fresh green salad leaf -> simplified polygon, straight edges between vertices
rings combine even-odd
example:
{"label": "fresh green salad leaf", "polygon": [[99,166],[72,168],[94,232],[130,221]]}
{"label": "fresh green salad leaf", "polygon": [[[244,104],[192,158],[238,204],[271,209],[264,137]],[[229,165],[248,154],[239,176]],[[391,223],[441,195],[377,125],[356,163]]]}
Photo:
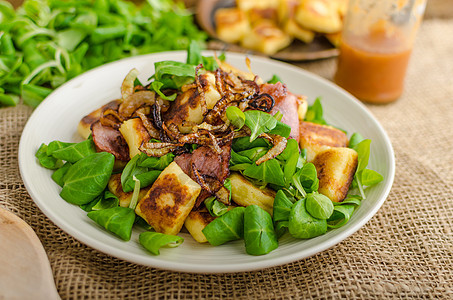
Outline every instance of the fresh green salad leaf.
{"label": "fresh green salad leaf", "polygon": [[279,190],[276,194],[273,205],[273,218],[274,222],[283,221],[288,221],[290,215],[291,209],[293,205],[293,201],[289,199],[285,193],[284,194],[283,190]]}
{"label": "fresh green salad leaf", "polygon": [[145,153],[140,153],[133,157],[127,164],[123,170],[121,177],[121,181],[122,187],[124,192],[130,192],[134,190],[135,185],[134,176],[140,181],[140,188],[146,187],[152,184],[158,177],[163,169],[164,169],[172,162],[174,158],[174,154],[170,153],[166,155],[159,158],[155,157],[148,157]]}
{"label": "fresh green salad leaf", "polygon": [[112,154],[105,152],[100,152],[81,159],[71,166],[69,168],[64,178],[64,185],[60,195],[64,199],[69,202],[78,205],[85,204],[91,201],[104,191],[112,173],[115,158]]}
{"label": "fresh green salad leaf", "polygon": [[268,183],[283,187],[285,184],[284,174],[279,163],[276,159],[272,159],[264,162],[259,165],[254,164],[256,163],[251,164],[248,168],[243,171],[243,174],[248,177],[252,178],[258,181],[263,184]]}
{"label": "fresh green salad leaf", "polygon": [[48,145],[47,147],[47,145],[43,143],[38,149],[35,155],[41,165],[42,166],[48,169],[56,169],[60,168],[63,164],[64,163],[60,160],[52,156],[47,154]]}
{"label": "fresh green salad leaf", "polygon": [[160,248],[165,247],[172,247],[170,248],[176,247],[183,243],[184,238],[174,235],[170,235],[151,231],[147,231],[140,234],[139,239],[140,244],[147,250],[154,255],[160,255]]}
{"label": "fresh green salad leaf", "polygon": [[227,212],[228,211],[228,207],[224,204],[216,199],[216,197],[212,196],[213,197],[208,197],[204,202],[205,206],[208,211],[212,216],[217,217],[221,216]]}
{"label": "fresh green salad leaf", "polygon": [[327,123],[323,115],[323,109],[321,104],[321,100],[320,98],[316,98],[316,99],[312,105],[308,106],[308,108],[305,117],[305,121],[319,124],[324,125],[328,124]]}
{"label": "fresh green salad leaf", "polygon": [[238,107],[234,106],[229,106],[226,110],[226,115],[229,120],[230,120],[231,124],[236,127],[236,130],[239,130],[244,126],[245,122],[245,115]]}
{"label": "fresh green salad leaf", "polygon": [[308,213],[306,209],[306,204],[305,199],[301,199],[294,204],[291,210],[289,219],[288,228],[291,235],[296,238],[306,239],[315,237],[324,234],[327,230],[327,221],[315,218]]}
{"label": "fresh green salad leaf", "polygon": [[257,110],[249,110],[244,112],[245,116],[245,124],[249,127],[251,131],[250,142],[252,142],[262,133],[268,132],[273,129],[274,129],[278,121],[271,115],[267,113]]}
{"label": "fresh green salad leaf", "polygon": [[332,214],[334,210],[334,206],[331,200],[326,196],[322,194],[316,193],[318,192],[314,192],[307,195],[306,200],[306,209],[309,214],[318,219],[328,219]]}
{"label": "fresh green salad leaf", "polygon": [[282,82],[281,78],[278,75],[274,74],[271,79],[267,81],[267,83],[274,84],[279,83],[277,82]]}
{"label": "fresh green salad leaf", "polygon": [[219,217],[215,219],[205,227],[202,231],[205,236],[210,244],[215,246],[223,244],[229,241],[237,240],[243,238],[244,234],[244,215],[245,207],[236,207]]}
{"label": "fresh green salad leaf", "polygon": [[94,221],[109,231],[115,234],[125,241],[129,241],[131,237],[132,229],[135,219],[135,213],[132,209],[118,206],[119,207],[115,207],[101,210],[94,210],[88,213],[87,216]]}
{"label": "fresh green salad leaf", "polygon": [[65,164],[58,169],[54,171],[54,172],[51,176],[51,177],[59,186],[63,187],[64,185],[64,177],[69,169],[72,165],[72,163],[66,162]]}
{"label": "fresh green salad leaf", "polygon": [[246,207],[244,214],[244,237],[246,252],[251,255],[265,255],[278,247],[278,240],[273,225],[272,218],[268,212],[256,205],[251,205]]}
{"label": "fresh green salad leaf", "polygon": [[[97,152],[96,151],[93,141],[90,138],[82,142],[74,144],[64,143],[59,142],[58,146],[54,148],[61,147],[52,151],[51,154],[55,158],[74,163],[85,157],[89,156]],[[50,147],[54,141],[48,145]]]}
{"label": "fresh green salad leaf", "polygon": [[[99,0],[87,1],[69,0],[65,1],[57,0],[38,1],[34,0],[25,0],[20,8],[15,11],[8,2],[0,1],[0,87],[0,105],[16,105],[19,95],[25,104],[35,107],[54,89],[70,79],[90,69],[108,62],[131,56],[169,50],[186,49],[191,43],[201,48],[208,36],[196,26],[192,16],[179,1],[167,0],[149,0],[139,4],[123,0]],[[215,60],[202,58],[203,62],[211,68],[216,66]],[[167,84],[166,79],[163,84]]]}

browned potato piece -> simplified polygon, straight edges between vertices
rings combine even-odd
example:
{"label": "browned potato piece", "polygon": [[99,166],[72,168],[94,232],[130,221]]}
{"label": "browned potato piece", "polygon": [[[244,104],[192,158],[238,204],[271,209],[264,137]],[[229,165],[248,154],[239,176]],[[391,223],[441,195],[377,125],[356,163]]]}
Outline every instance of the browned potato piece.
{"label": "browned potato piece", "polygon": [[[132,198],[132,196],[133,192],[124,192],[122,188],[121,181],[121,174],[113,174],[110,179],[108,183],[108,187],[109,191],[117,197],[119,198],[119,205],[122,207],[128,207]],[[140,200],[140,199],[144,197],[150,188],[150,186],[140,190],[138,199]]]}
{"label": "browned potato piece", "polygon": [[317,32],[326,33],[332,33],[339,32],[342,27],[342,21],[340,17],[337,5],[329,0],[305,0],[300,3],[296,12],[295,18],[298,23],[305,28],[307,28]]}
{"label": "browned potato piece", "polygon": [[312,42],[316,34],[312,31],[302,27],[298,23],[293,20],[295,19],[289,19],[286,24],[284,28],[284,31],[290,35],[298,39],[303,42],[308,43]]}
{"label": "browned potato piece", "polygon": [[264,53],[270,55],[274,54],[280,50],[288,46],[292,42],[292,38],[288,34],[284,32],[271,21],[265,20],[254,26],[250,32],[243,37],[242,42],[242,46],[246,48],[256,50]]}
{"label": "browned potato piece", "polygon": [[331,147],[347,147],[348,143],[348,137],[344,132],[340,130],[330,126],[317,124],[309,122],[300,122],[300,139],[299,144],[301,149],[307,149],[307,161],[312,163],[317,154]]}
{"label": "browned potato piece", "polygon": [[218,37],[222,40],[226,42],[233,43],[239,42],[245,33],[249,31],[249,23],[245,12],[237,8],[223,8],[217,10],[215,14],[216,30]]}
{"label": "browned potato piece", "polygon": [[275,24],[279,23],[278,22],[277,8],[252,8],[249,12],[248,14],[249,22],[253,25],[260,22],[264,20],[272,21]]}
{"label": "browned potato piece", "polygon": [[261,8],[259,9],[268,8],[277,8],[278,2],[279,1],[271,0],[236,0],[237,7],[239,8],[243,11],[248,11],[254,8]]}
{"label": "browned potato piece", "polygon": [[239,173],[234,172],[229,176],[231,183],[232,188],[231,193],[232,200],[237,204],[242,206],[257,205],[264,209],[272,215],[273,213],[273,204],[275,196],[275,191],[268,188],[263,189],[256,186]]}
{"label": "browned potato piece", "polygon": [[186,218],[192,209],[201,190],[201,187],[180,169],[176,162],[173,162],[163,170],[148,192],[139,202],[136,207],[135,212],[153,227],[156,232],[175,235],[181,230]]}
{"label": "browned potato piece", "polygon": [[129,147],[129,153],[131,158],[140,153],[139,146],[144,142],[148,142],[151,138],[149,135],[140,118],[133,118],[123,122],[120,127],[119,130],[126,141]]}
{"label": "browned potato piece", "polygon": [[186,228],[194,239],[199,243],[203,243],[208,242],[202,231],[211,221],[215,219],[206,209],[203,209],[198,211],[191,211],[186,219],[184,224]]}
{"label": "browned potato piece", "polygon": [[325,195],[335,202],[341,202],[346,197],[357,167],[358,161],[358,155],[356,151],[352,149],[343,147],[338,147],[336,148],[329,148],[316,155],[313,163],[317,169],[319,181],[319,192]]}

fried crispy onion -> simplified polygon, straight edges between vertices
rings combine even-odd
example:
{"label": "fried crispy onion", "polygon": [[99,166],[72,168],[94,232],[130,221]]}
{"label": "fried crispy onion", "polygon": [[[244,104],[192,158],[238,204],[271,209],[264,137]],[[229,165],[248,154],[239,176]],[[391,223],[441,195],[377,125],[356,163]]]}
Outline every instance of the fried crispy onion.
{"label": "fried crispy onion", "polygon": [[155,92],[147,90],[145,91],[140,91],[133,93],[126,98],[123,98],[123,102],[120,104],[119,111],[120,116],[126,119],[132,116],[135,111],[144,105],[153,105],[156,99]]}
{"label": "fried crispy onion", "polygon": [[284,151],[286,147],[287,142],[286,138],[283,137],[279,135],[269,134],[270,135],[263,133],[258,136],[266,139],[272,143],[273,147],[264,155],[256,161],[256,165],[260,165],[262,163],[266,161],[274,158]]}
{"label": "fried crispy onion", "polygon": [[184,145],[182,144],[170,143],[162,143],[156,142],[158,143],[147,142],[149,143],[142,143],[142,144],[139,148],[140,151],[150,156],[156,157],[160,157],[176,150],[180,147]]}

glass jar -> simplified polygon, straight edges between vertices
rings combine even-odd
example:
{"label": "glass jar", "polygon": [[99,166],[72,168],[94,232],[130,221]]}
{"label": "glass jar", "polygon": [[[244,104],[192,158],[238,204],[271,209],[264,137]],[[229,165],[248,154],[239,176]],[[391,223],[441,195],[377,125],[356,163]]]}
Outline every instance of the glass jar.
{"label": "glass jar", "polygon": [[349,5],[344,24],[336,73],[334,79],[336,83],[361,100],[372,103],[387,103],[398,99],[402,93],[404,85],[404,80],[416,33],[422,18],[427,0],[349,0]]}

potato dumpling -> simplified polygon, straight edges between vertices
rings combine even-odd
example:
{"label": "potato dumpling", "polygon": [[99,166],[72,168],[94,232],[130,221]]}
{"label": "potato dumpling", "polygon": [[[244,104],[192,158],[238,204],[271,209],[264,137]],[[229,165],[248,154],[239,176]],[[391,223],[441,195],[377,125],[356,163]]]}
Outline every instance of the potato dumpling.
{"label": "potato dumpling", "polygon": [[140,118],[133,118],[123,122],[120,127],[119,130],[126,141],[129,147],[129,153],[131,159],[137,154],[141,153],[139,148],[143,142],[148,142],[151,138],[149,135]]}
{"label": "potato dumpling", "polygon": [[292,38],[288,34],[283,31],[271,21],[265,20],[255,25],[249,33],[245,35],[242,41],[242,46],[246,48],[256,50],[264,53],[270,55],[274,54],[283,48],[287,47],[292,42]]}
{"label": "potato dumpling", "polygon": [[342,21],[338,12],[338,6],[333,2],[329,0],[307,0],[301,2],[296,12],[295,18],[298,23],[305,28],[307,28],[317,32],[324,33],[332,33],[339,32],[342,27]]}
{"label": "potato dumpling", "polygon": [[135,212],[145,220],[148,224],[152,226],[155,231],[166,234],[175,235],[180,231],[186,219],[193,207],[196,199],[200,193],[201,187],[187,175],[181,169],[176,162],[173,162],[165,168],[153,184],[148,192],[138,203],[136,207]]}
{"label": "potato dumpling", "polygon": [[347,147],[348,143],[348,137],[344,132],[340,130],[330,126],[317,124],[309,122],[300,122],[299,131],[300,129],[300,138],[299,143],[301,149],[307,149],[307,161],[312,162],[317,154],[331,147]]}
{"label": "potato dumpling", "polygon": [[237,204],[242,206],[257,205],[264,209],[272,215],[273,211],[273,204],[276,192],[268,188],[261,188],[256,186],[239,173],[234,172],[230,175],[231,187],[231,196],[233,201]]}
{"label": "potato dumpling", "polygon": [[215,17],[216,29],[218,37],[222,40],[226,42],[233,43],[239,42],[242,38],[249,30],[249,23],[245,12],[237,8],[221,8],[216,11]]}
{"label": "potato dumpling", "polygon": [[197,242],[202,243],[208,242],[206,238],[202,231],[211,221],[215,219],[205,208],[201,210],[193,211],[190,212],[185,221],[184,225],[191,235]]}
{"label": "potato dumpling", "polygon": [[319,182],[319,192],[325,195],[335,202],[340,202],[345,199],[357,168],[358,160],[358,155],[356,151],[350,148],[340,147],[335,148],[329,148],[316,155],[313,163],[317,169]]}

